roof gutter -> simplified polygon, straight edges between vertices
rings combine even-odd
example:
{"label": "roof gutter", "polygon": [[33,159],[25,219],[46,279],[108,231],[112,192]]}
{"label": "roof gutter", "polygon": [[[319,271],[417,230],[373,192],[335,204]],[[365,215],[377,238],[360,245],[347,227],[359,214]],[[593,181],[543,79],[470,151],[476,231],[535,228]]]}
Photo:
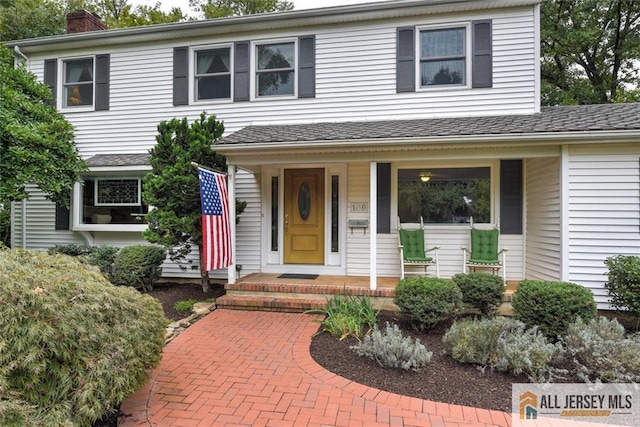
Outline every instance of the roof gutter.
{"label": "roof gutter", "polygon": [[306,152],[328,150],[343,152],[363,151],[367,149],[375,151],[391,148],[395,150],[418,150],[446,146],[463,145],[467,146],[478,145],[486,146],[488,142],[498,145],[506,145],[512,143],[520,144],[525,143],[541,146],[548,145],[607,142],[637,142],[640,138],[640,130],[625,130],[619,131],[559,132],[503,134],[439,136],[403,138],[387,138],[370,140],[364,139],[353,139],[305,141],[270,143],[221,144],[213,146],[214,150],[224,155],[235,154],[239,155],[261,153],[302,151]]}

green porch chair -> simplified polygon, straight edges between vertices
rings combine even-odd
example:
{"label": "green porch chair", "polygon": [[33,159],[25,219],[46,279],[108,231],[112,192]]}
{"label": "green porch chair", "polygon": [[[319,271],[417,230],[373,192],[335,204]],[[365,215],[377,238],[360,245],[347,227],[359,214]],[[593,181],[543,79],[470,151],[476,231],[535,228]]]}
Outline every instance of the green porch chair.
{"label": "green porch chair", "polygon": [[[399,248],[400,253],[401,271],[401,279],[410,274],[417,275],[427,275],[427,268],[430,266],[435,266],[436,272],[436,277],[440,278],[440,272],[438,258],[438,252],[439,246],[435,246],[425,251],[424,228],[423,221],[421,217],[420,227],[415,229],[407,228],[407,226],[400,223],[399,217],[398,220]],[[433,256],[426,256],[429,252],[433,252]],[[416,272],[415,268],[422,269]]]}
{"label": "green porch chair", "polygon": [[[506,256],[507,248],[499,249],[500,230],[496,227],[489,229],[479,229],[472,225],[470,232],[470,242],[471,250],[462,246],[463,254],[463,273],[474,272],[478,270],[491,270],[492,274],[496,274],[502,270],[503,279],[506,283]],[[467,254],[470,256],[467,261]]]}

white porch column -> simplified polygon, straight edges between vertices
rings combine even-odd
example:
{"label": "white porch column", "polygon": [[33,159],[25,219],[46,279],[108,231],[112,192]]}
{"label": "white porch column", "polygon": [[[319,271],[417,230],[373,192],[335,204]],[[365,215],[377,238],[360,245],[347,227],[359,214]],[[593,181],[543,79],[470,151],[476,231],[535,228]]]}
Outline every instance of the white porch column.
{"label": "white porch column", "polygon": [[234,284],[237,278],[236,263],[236,213],[236,208],[235,185],[236,169],[234,165],[228,165],[228,174],[227,178],[228,184],[228,197],[229,215],[231,246],[231,252],[232,256],[231,261],[231,265],[227,268],[228,272],[228,284]]}
{"label": "white porch column", "polygon": [[369,213],[370,253],[370,290],[377,290],[377,162],[374,161],[370,163],[370,190]]}

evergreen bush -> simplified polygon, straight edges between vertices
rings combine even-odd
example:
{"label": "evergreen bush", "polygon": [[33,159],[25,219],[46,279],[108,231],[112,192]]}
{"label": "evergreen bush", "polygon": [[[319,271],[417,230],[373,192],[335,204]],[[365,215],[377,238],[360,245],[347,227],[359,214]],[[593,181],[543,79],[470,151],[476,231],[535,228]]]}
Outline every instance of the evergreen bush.
{"label": "evergreen bush", "polygon": [[47,251],[50,254],[54,254],[58,253],[74,257],[78,257],[81,262],[85,262],[97,266],[104,275],[108,279],[113,283],[113,266],[116,255],[121,248],[110,246],[95,246],[72,244],[68,244],[66,245],[57,245]]}
{"label": "evergreen bush", "polygon": [[615,309],[627,311],[634,316],[640,317],[640,257],[636,256],[631,256],[617,255],[619,256],[610,257],[605,260],[605,264],[608,268],[608,280],[605,285],[611,299],[611,304]]}
{"label": "evergreen bush", "polygon": [[615,320],[609,320],[603,317],[586,322],[580,319],[568,326],[567,334],[563,337],[562,342],[573,361],[578,376],[585,382],[640,382],[640,334],[625,336],[624,327]]}
{"label": "evergreen bush", "polygon": [[496,316],[499,307],[502,303],[505,290],[505,284],[501,276],[484,273],[472,273],[468,274],[456,274],[451,278],[458,286],[462,293],[463,303],[467,304],[479,310],[483,316]]}
{"label": "evergreen bush", "polygon": [[113,283],[113,269],[117,253],[120,251],[120,248],[111,246],[98,246],[93,248],[88,258],[88,263],[97,266],[109,281]]}
{"label": "evergreen bush", "polygon": [[416,330],[423,330],[434,326],[440,322],[456,315],[462,309],[462,295],[459,288],[453,281],[444,279],[424,277],[409,277],[401,280],[395,289],[395,304],[399,307],[402,314]]}
{"label": "evergreen bush", "polygon": [[355,351],[358,355],[367,357],[384,367],[418,370],[430,363],[433,353],[428,351],[419,339],[413,339],[410,337],[404,337],[398,326],[394,324],[392,327],[387,321],[384,333],[375,324],[372,333],[365,336],[361,342],[349,348]]}
{"label": "evergreen bush", "polygon": [[150,296],[141,294],[133,289],[111,285],[95,267],[82,263],[77,259],[57,254],[53,255],[41,252],[2,250],[0,255],[0,390],[2,394],[0,404],[0,426],[88,426],[116,407],[122,400],[144,384],[147,369],[157,366],[164,343],[166,321],[160,303]]}
{"label": "evergreen bush", "polygon": [[116,255],[113,266],[113,282],[118,285],[132,286],[147,291],[152,289],[161,272],[161,265],[164,261],[166,257],[166,253],[163,247],[152,245],[135,245],[122,248]]}
{"label": "evergreen bush", "polygon": [[529,327],[537,326],[549,339],[556,340],[566,333],[568,326],[579,317],[587,321],[595,318],[597,314],[597,308],[592,293],[586,288],[574,283],[545,281],[523,280],[518,286],[512,297],[512,305],[514,318],[523,322]]}

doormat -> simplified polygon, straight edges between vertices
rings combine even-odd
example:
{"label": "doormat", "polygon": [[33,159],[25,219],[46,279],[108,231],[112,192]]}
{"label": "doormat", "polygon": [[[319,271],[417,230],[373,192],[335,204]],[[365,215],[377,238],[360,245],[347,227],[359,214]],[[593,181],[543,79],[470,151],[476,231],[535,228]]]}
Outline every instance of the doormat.
{"label": "doormat", "polygon": [[278,278],[299,279],[310,279],[312,280],[317,278],[319,274],[298,274],[286,273],[278,276]]}

